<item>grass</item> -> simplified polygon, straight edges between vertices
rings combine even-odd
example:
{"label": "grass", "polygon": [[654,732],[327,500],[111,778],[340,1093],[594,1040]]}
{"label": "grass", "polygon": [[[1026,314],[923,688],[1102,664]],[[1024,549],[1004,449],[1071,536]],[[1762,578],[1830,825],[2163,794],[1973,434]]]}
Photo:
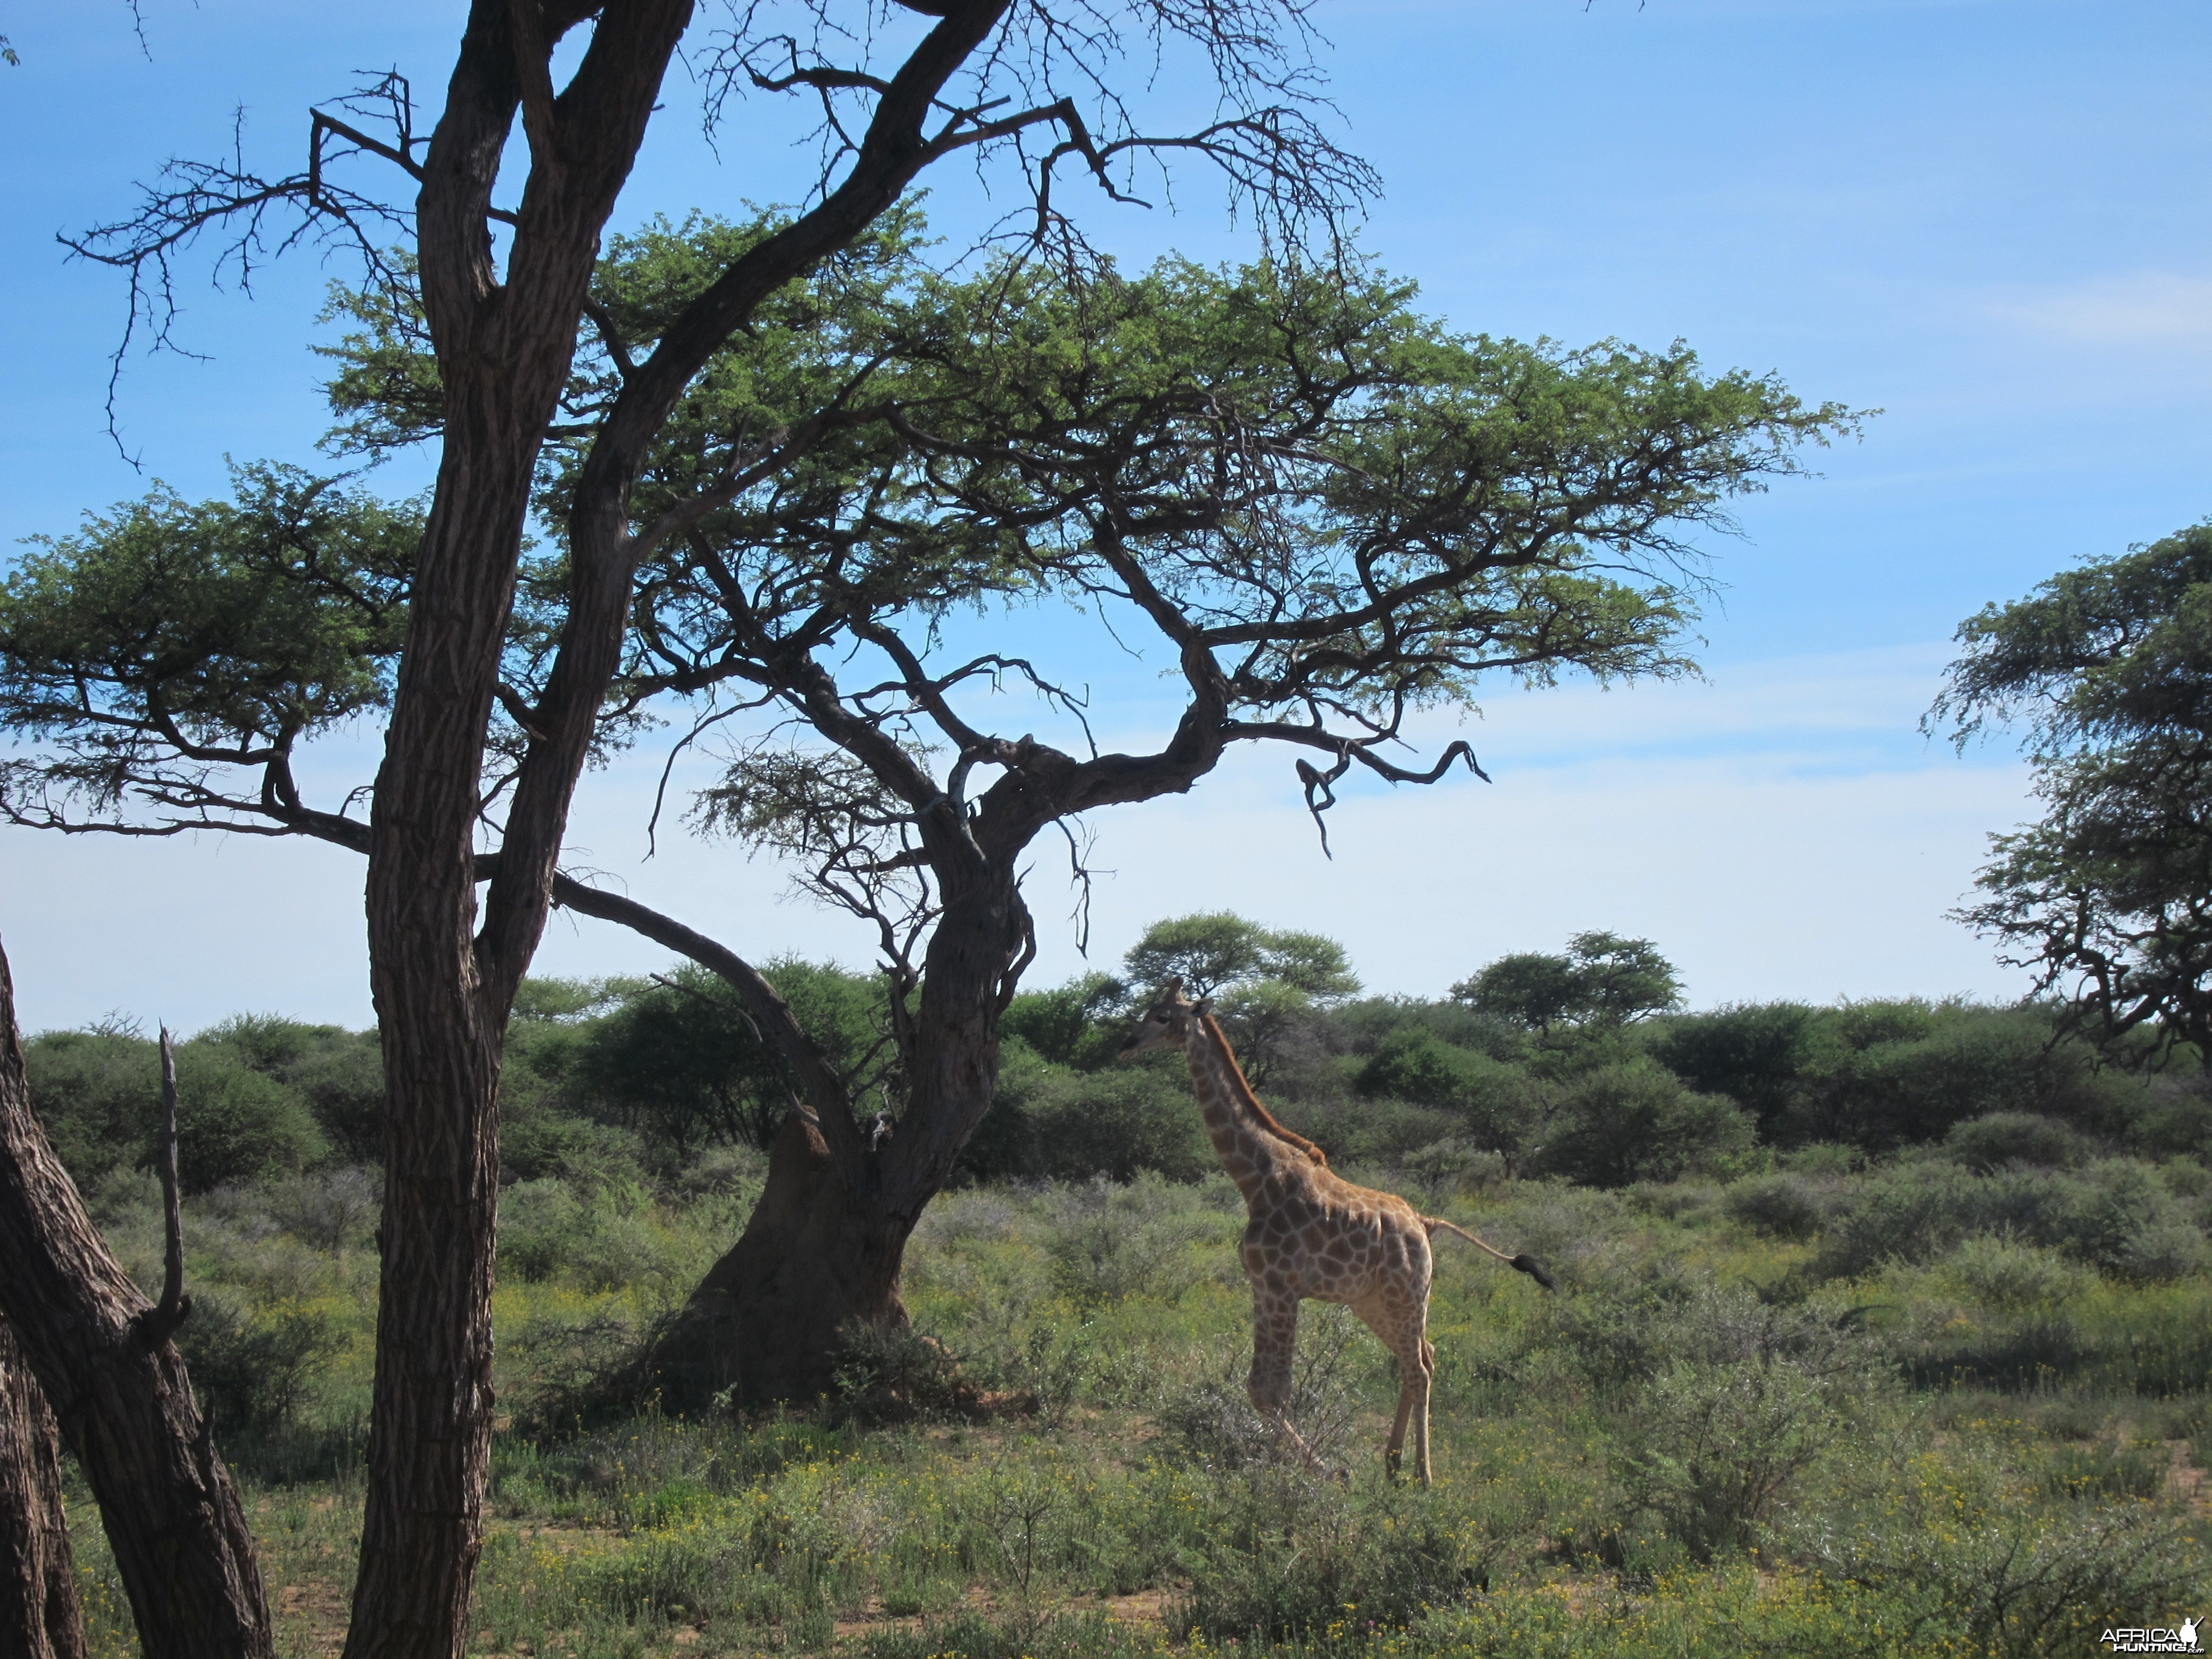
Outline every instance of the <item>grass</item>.
{"label": "grass", "polygon": [[[2203,1270],[2131,1281],[1997,1231],[1844,1278],[1821,1277],[1823,1237],[1876,1174],[1824,1176],[1816,1191],[1683,1182],[1612,1193],[1512,1181],[1427,1200],[1559,1272],[1558,1297],[1445,1241],[1434,1293],[1436,1486],[1427,1492],[1385,1481],[1378,1453],[1395,1386],[1387,1356],[1340,1311],[1308,1304],[1295,1417],[1342,1475],[1318,1480],[1274,1459],[1242,1398],[1249,1305],[1231,1252],[1243,1211],[1225,1182],[963,1189],[933,1203],[910,1249],[905,1299],[991,1408],[872,1423],[851,1401],[750,1421],[664,1418],[495,1442],[471,1651],[490,1656],[840,1653],[858,1659],[1045,1659],[1045,1656],[1619,1656],[2083,1654],[2106,1625],[2167,1623],[2212,1602],[2206,1509],[2212,1281]],[[374,1276],[365,1234],[308,1242],[237,1193],[188,1216],[194,1285],[229,1297],[245,1334],[313,1314],[327,1340],[300,1358],[302,1407],[281,1424],[217,1431],[251,1509],[286,1656],[333,1653],[342,1635],[358,1523]],[[501,1399],[520,1407],[617,1353],[732,1234],[738,1205],[539,1194],[532,1201],[583,1243],[505,1270],[495,1307]],[[87,1501],[71,1512],[94,1654],[133,1652],[129,1617]],[[135,1267],[150,1272],[158,1234],[136,1188],[104,1195],[103,1220]],[[853,1389],[915,1356],[879,1343],[854,1358]]]}

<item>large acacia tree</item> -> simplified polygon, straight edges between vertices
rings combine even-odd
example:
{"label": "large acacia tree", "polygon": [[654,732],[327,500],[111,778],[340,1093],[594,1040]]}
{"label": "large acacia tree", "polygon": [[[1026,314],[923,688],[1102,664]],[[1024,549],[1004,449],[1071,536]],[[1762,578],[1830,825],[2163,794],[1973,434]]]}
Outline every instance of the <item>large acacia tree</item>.
{"label": "large acacia tree", "polygon": [[[898,1271],[908,1233],[991,1103],[1001,1016],[1035,948],[1022,873],[1040,841],[1101,810],[1188,791],[1239,744],[1282,748],[1317,819],[1353,769],[1394,783],[1433,783],[1474,756],[1458,740],[1419,753],[1425,715],[1468,706],[1483,678],[1676,672],[1698,568],[1683,538],[1848,421],[1753,375],[1706,375],[1686,350],[1563,349],[1456,335],[1417,313],[1408,289],[1359,267],[1279,260],[1226,272],[1170,261],[1138,278],[1001,262],[955,282],[920,265],[914,224],[895,220],[775,304],[708,362],[646,459],[634,506],[665,528],[637,571],[623,657],[597,717],[595,741],[623,741],[656,708],[741,734],[696,806],[700,827],[782,852],[816,894],[866,922],[886,969],[886,1041],[856,1067],[836,1065],[738,953],[628,899],[556,876],[556,902],[636,927],[728,979],[783,1058],[803,1108],[778,1142],[762,1208],[655,1358],[676,1396],[803,1397],[824,1385],[842,1324],[899,1320]],[[383,702],[392,647],[374,641],[420,579],[391,563],[392,510],[330,483],[268,470],[244,475],[238,504],[139,503],[30,560],[0,611],[5,719],[52,746],[15,774],[5,799],[18,821],[241,827],[371,844],[358,820],[299,799],[290,756],[316,730]],[[550,524],[586,481],[591,437],[618,403],[622,359],[650,352],[717,267],[782,230],[773,219],[651,229],[611,247],[536,487]],[[331,385],[351,441],[379,447],[438,435],[447,406],[407,304],[363,301]],[[497,780],[528,755],[562,623],[563,548],[531,572],[506,640]],[[1091,648],[1146,648],[1176,686],[1181,708],[1133,750],[1100,748],[1073,692]],[[240,651],[220,629],[277,604],[179,604],[179,561],[151,580],[156,548],[207,549],[186,591],[270,580],[306,612]],[[207,709],[179,741],[157,712]],[[961,648],[980,611],[999,647]],[[1030,652],[1006,642],[1048,608]]]}
{"label": "large acacia tree", "polygon": [[[374,276],[412,272],[439,383],[439,471],[411,569],[409,607],[366,838],[368,941],[389,1095],[381,1283],[366,1513],[349,1655],[459,1653],[465,1636],[492,1416],[489,1308],[496,1189],[496,1094],[505,1022],[550,906],[568,808],[621,655],[635,570],[674,525],[640,513],[633,494],[670,416],[717,352],[776,294],[857,240],[937,161],[995,155],[1030,185],[1036,239],[1071,246],[1061,173],[1084,169],[1110,196],[1131,194],[1140,162],[1171,152],[1216,162],[1258,215],[1289,236],[1346,206],[1369,180],[1315,125],[1304,0],[809,0],[729,5],[721,27],[699,30],[694,58],[711,118],[729,97],[793,95],[819,119],[824,167],[810,206],[711,270],[646,352],[617,351],[620,384],[577,463],[545,672],[526,707],[501,680],[532,482],[570,368],[600,240],[662,96],[665,71],[695,22],[693,0],[471,0],[435,125],[418,134],[409,88],[397,76],[311,115],[307,167],[289,177],[258,177],[235,164],[173,163],[131,217],[76,239],[77,251],[130,272],[133,325],[167,336],[178,259],[209,234],[240,275],[275,246],[326,236],[356,249]],[[1147,131],[1118,94],[1127,45],[1194,55],[1211,85],[1196,125]],[[478,860],[488,735],[501,707],[522,734],[498,813],[496,865]],[[780,442],[744,446],[732,476],[781,465]]]}
{"label": "large acacia tree", "polygon": [[2035,993],[2056,998],[2070,1024],[2125,1056],[2162,1064],[2176,1048],[2212,1055],[2212,525],[2199,524],[2115,557],[2092,561],[2052,577],[2026,599],[1986,607],[1958,630],[1963,649],[1929,721],[1949,723],[1962,744],[1993,725],[2024,727],[2044,818],[1992,839],[1993,860],[1978,876],[1984,896],[1960,915],[1998,945],[2004,963],[2032,972]]}

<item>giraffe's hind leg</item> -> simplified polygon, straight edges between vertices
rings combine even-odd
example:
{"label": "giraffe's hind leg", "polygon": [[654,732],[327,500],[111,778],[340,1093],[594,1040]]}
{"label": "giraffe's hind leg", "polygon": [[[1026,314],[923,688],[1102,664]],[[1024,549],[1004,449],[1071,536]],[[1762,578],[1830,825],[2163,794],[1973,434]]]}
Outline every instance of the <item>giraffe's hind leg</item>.
{"label": "giraffe's hind leg", "polygon": [[1252,1404],[1282,1445],[1297,1455],[1309,1469],[1321,1473],[1323,1465],[1289,1421],[1298,1312],[1298,1297],[1286,1292],[1270,1290],[1255,1283],[1254,1351],[1247,1391]]}
{"label": "giraffe's hind leg", "polygon": [[1416,1480],[1425,1487],[1431,1482],[1429,1405],[1435,1350],[1425,1337],[1425,1300],[1407,1304],[1400,1297],[1380,1295],[1353,1304],[1352,1311],[1376,1334],[1399,1362],[1401,1389],[1395,1419],[1384,1452],[1386,1468],[1394,1479],[1400,1472],[1408,1424],[1414,1431]]}

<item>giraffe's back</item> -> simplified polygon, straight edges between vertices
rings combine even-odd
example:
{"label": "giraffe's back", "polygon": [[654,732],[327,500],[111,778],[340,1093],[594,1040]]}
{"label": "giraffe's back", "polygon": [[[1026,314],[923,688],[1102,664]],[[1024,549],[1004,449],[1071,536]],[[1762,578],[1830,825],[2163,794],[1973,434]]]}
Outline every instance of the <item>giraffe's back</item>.
{"label": "giraffe's back", "polygon": [[1240,1253],[1249,1277],[1267,1289],[1323,1301],[1358,1304],[1379,1297],[1425,1304],[1432,1269],[1428,1233],[1417,1211],[1395,1195],[1356,1186],[1327,1171],[1319,1170],[1261,1210],[1256,1206]]}

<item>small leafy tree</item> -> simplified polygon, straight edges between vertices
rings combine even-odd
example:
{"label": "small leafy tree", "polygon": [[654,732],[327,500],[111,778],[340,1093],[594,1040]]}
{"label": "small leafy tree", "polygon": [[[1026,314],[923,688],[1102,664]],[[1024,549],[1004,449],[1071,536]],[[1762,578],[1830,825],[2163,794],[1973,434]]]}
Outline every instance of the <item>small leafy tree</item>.
{"label": "small leafy tree", "polygon": [[1176,976],[1194,999],[1210,997],[1228,988],[1262,981],[1276,981],[1316,998],[1334,1000],[1357,993],[1359,985],[1340,943],[1313,933],[1271,931],[1227,911],[1169,919],[1152,924],[1124,957],[1124,965],[1133,983],[1155,988]]}
{"label": "small leafy tree", "polygon": [[1519,1028],[1546,1035],[1559,1025],[1616,1028],[1680,1006],[1682,989],[1674,968],[1649,940],[1624,939],[1609,933],[1592,931],[1575,935],[1563,956],[1518,952],[1500,958],[1450,989],[1453,998]]}
{"label": "small leafy tree", "polygon": [[1267,1081],[1293,1033],[1310,1029],[1319,1009],[1356,994],[1360,986],[1340,943],[1311,933],[1268,930],[1229,912],[1167,919],[1152,925],[1123,958],[1132,982],[1148,989],[1178,976],[1193,996],[1218,999],[1216,1011],[1251,1081]]}
{"label": "small leafy tree", "polygon": [[2075,1028],[2087,1030],[2122,1055],[2160,1064],[2179,1044],[2212,1054],[2212,522],[2051,578],[2027,599],[1987,608],[1962,625],[1956,637],[1965,648],[1926,724],[1948,724],[1961,746],[1994,724],[2024,724],[2043,820],[1990,840],[1994,857],[1977,878],[1984,897],[1958,914],[1997,945],[2002,962],[2033,972],[2035,993],[2061,1000]]}

